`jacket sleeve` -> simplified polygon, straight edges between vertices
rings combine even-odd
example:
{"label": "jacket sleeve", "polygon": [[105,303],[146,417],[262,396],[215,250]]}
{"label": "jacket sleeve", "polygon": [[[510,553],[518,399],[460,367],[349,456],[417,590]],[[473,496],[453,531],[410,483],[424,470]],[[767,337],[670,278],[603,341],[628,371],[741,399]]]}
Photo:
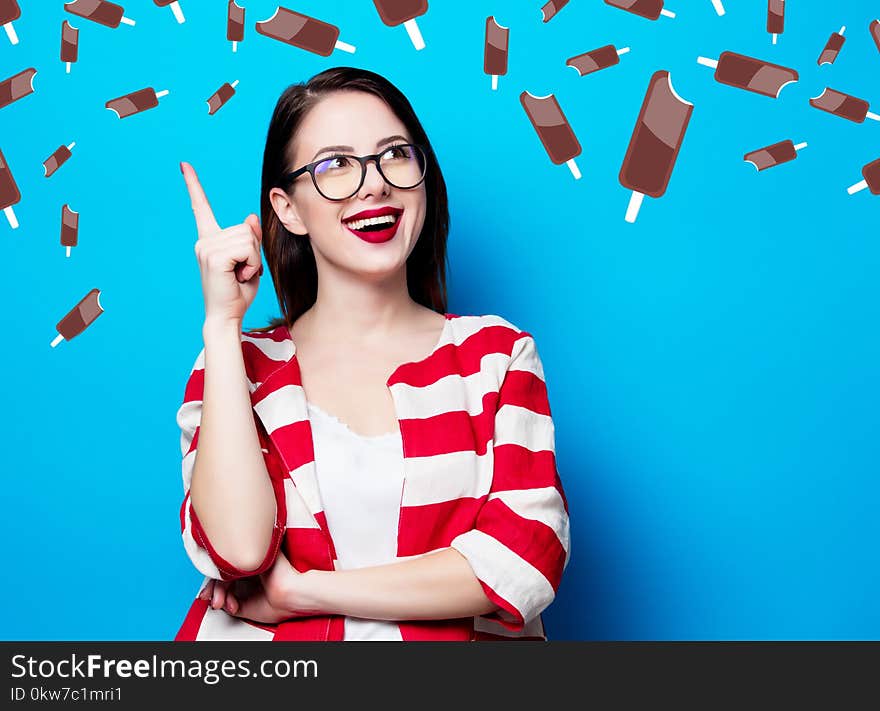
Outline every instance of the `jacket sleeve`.
{"label": "jacket sleeve", "polygon": [[556,467],[555,454],[555,437],[542,365],[532,336],[522,330],[513,345],[508,368],[499,390],[494,422],[493,473],[489,491],[477,515],[475,527],[455,537],[450,544],[468,560],[485,593],[500,609],[482,616],[515,631],[521,631],[527,622],[537,617],[554,599],[570,555],[568,505]]}
{"label": "jacket sleeve", "polygon": [[283,479],[267,448],[268,442],[257,425],[267,469],[270,474],[276,501],[276,516],[269,547],[260,565],[252,570],[244,570],[233,565],[219,554],[209,540],[192,505],[190,489],[197,451],[204,387],[204,348],[195,361],[185,389],[184,400],[177,412],[176,420],[181,431],[182,470],[184,497],[180,510],[181,535],[186,552],[197,569],[205,575],[218,580],[229,580],[256,575],[265,571],[274,563],[286,528],[286,506]]}

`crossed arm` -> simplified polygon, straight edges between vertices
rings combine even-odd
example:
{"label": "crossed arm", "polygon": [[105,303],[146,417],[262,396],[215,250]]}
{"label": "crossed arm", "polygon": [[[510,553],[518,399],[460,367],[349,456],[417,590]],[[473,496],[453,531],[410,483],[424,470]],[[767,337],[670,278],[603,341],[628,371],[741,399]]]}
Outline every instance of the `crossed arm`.
{"label": "crossed arm", "polygon": [[240,600],[235,586],[224,583],[206,588],[212,595],[212,607],[223,607],[231,614],[264,622],[276,622],[293,617],[321,614],[337,614],[379,620],[447,619],[482,615],[498,608],[485,594],[470,565],[463,555],[452,547],[395,563],[356,569],[330,571],[314,570],[299,574],[281,552],[270,571],[261,575],[262,588]]}

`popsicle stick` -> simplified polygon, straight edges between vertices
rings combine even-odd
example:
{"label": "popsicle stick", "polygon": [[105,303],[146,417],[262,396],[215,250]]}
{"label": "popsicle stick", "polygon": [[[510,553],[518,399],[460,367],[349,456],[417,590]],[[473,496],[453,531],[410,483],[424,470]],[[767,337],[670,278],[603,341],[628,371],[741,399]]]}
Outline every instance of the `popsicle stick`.
{"label": "popsicle stick", "polygon": [[620,56],[629,52],[630,52],[630,47],[624,47],[622,48],[616,50],[618,56]]}
{"label": "popsicle stick", "polygon": [[66,73],[68,73],[69,74],[71,70],[71,64],[70,62],[66,62]]}
{"label": "popsicle stick", "polygon": [[239,80],[234,80],[231,84],[231,86],[234,88],[238,86]]}
{"label": "popsicle stick", "polygon": [[867,112],[866,114],[866,118],[869,118],[873,120],[880,121],[880,115],[877,114],[872,112]]}
{"label": "popsicle stick", "polygon": [[660,15],[671,18],[675,18],[676,16],[674,12],[664,9],[660,10]]}
{"label": "popsicle stick", "polygon": [[773,33],[772,36],[772,44],[775,45],[777,44],[777,39],[778,35],[775,33]]}
{"label": "popsicle stick", "polygon": [[498,82],[498,75],[492,75],[492,90],[497,90]]}
{"label": "popsicle stick", "polygon": [[802,143],[795,144],[794,147],[795,150],[798,151],[808,146],[807,142],[800,142]]}
{"label": "popsicle stick", "polygon": [[76,142],[73,142],[67,146],[68,150],[72,150],[76,144]]}
{"label": "popsicle stick", "polygon": [[644,194],[637,191],[633,191],[630,198],[625,216],[625,221],[629,223],[634,223],[638,215],[644,196]]}
{"label": "popsicle stick", "polygon": [[14,45],[18,44],[19,40],[16,33],[12,23],[11,22],[3,25],[10,42]]}
{"label": "popsicle stick", "polygon": [[171,92],[168,90],[161,90],[163,91],[155,92],[155,95],[157,99],[169,94]]}
{"label": "popsicle stick", "polygon": [[849,195],[853,194],[867,188],[868,185],[866,180],[862,180],[846,189]]}
{"label": "popsicle stick", "polygon": [[183,24],[185,22],[185,18],[181,7],[178,2],[174,2],[170,6],[175,17],[175,18],[179,24]]}
{"label": "popsicle stick", "polygon": [[566,163],[573,175],[575,179],[580,179],[581,175],[580,171],[574,159],[569,159]]}
{"label": "popsicle stick", "polygon": [[718,61],[713,59],[701,56],[698,56],[697,60],[698,64],[712,68],[716,69],[718,65]]}
{"label": "popsicle stick", "polygon": [[712,0],[712,4],[718,16],[723,16],[725,13],[725,9],[723,5],[721,0]]}
{"label": "popsicle stick", "polygon": [[53,340],[50,345],[54,348],[56,345],[64,339],[63,335],[59,333]]}
{"label": "popsicle stick", "polygon": [[356,47],[347,43],[338,40],[335,44],[335,48],[346,52],[353,53],[356,51]]}
{"label": "popsicle stick", "polygon": [[15,229],[19,227],[19,224],[13,208],[11,206],[4,208],[4,213],[12,229]]}
{"label": "popsicle stick", "polygon": [[123,16],[120,21],[123,25],[124,24],[131,26],[135,26],[135,21],[129,18]]}
{"label": "popsicle stick", "polygon": [[68,246],[66,248],[66,257],[70,257],[71,252],[71,248],[72,247]]}
{"label": "popsicle stick", "polygon": [[404,26],[416,50],[424,49],[425,45],[424,41],[417,23],[415,19],[404,21]]}
{"label": "popsicle stick", "polygon": [[237,52],[238,41],[234,40],[232,42],[232,50],[234,53]]}

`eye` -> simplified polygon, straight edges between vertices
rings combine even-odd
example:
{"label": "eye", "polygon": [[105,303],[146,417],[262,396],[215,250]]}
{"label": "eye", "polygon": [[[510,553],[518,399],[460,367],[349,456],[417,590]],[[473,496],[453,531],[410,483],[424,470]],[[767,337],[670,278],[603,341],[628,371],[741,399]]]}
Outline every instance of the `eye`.
{"label": "eye", "polygon": [[337,156],[333,156],[322,161],[315,169],[317,173],[321,173],[349,168],[351,166],[351,162],[350,158],[344,155],[339,155]]}
{"label": "eye", "polygon": [[386,150],[382,157],[387,159],[408,158],[412,156],[412,151],[408,144],[399,144],[390,147]]}

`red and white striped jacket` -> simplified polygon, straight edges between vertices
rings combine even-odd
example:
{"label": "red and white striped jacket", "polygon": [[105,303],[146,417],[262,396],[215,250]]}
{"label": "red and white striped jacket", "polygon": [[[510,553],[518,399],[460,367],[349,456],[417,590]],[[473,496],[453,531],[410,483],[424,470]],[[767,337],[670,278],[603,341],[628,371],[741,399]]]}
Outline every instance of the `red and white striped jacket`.
{"label": "red and white striped jacket", "polygon": [[[404,482],[397,533],[397,561],[453,547],[467,559],[487,596],[500,607],[492,613],[459,619],[398,621],[402,640],[546,640],[541,613],[554,599],[570,555],[568,504],[556,467],[554,430],[542,365],[533,337],[497,315],[461,316],[447,313],[442,335],[430,355],[420,361],[401,364],[387,380],[399,422],[404,459]],[[208,578],[228,580],[259,574],[272,566],[280,546],[296,570],[335,570],[336,554],[320,500],[309,417],[295,347],[288,328],[282,325],[270,331],[242,333],[242,349],[257,429],[276,497],[277,514],[270,546],[260,567],[249,571],[237,569],[215,552],[190,504],[189,489],[197,448],[204,382],[204,349],[194,363],[176,419],[180,427],[184,497],[179,516],[184,547],[196,568]],[[211,608],[196,596],[174,641],[230,639],[278,641],[343,640],[344,616],[332,615],[295,618],[276,624],[254,623]]]}

